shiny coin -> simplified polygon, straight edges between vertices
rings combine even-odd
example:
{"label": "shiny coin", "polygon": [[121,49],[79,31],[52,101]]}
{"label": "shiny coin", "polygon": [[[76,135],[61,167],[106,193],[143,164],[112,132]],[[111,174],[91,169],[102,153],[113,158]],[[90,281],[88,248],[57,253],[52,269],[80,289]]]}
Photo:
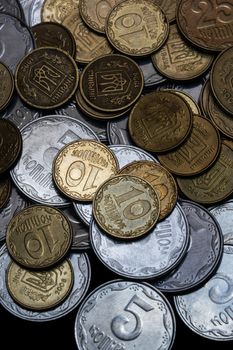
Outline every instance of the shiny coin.
{"label": "shiny coin", "polygon": [[225,245],[222,260],[215,274],[203,287],[191,293],[181,296],[175,297],[175,304],[177,312],[185,324],[193,331],[199,335],[210,339],[222,341],[233,340],[232,317],[232,297],[230,292],[233,281],[232,263],[233,255],[233,246]]}
{"label": "shiny coin", "polygon": [[128,127],[128,115],[125,116],[115,120],[109,121],[107,125],[107,132],[109,143],[112,145],[130,145],[134,144],[129,134]]}
{"label": "shiny coin", "polygon": [[230,200],[209,209],[210,213],[214,216],[221,228],[224,240],[224,244],[233,245],[233,229],[232,231],[233,224],[233,201],[231,200]]}
{"label": "shiny coin", "polygon": [[8,120],[2,119],[0,119],[0,175],[7,171],[15,162],[19,156],[21,151],[22,145],[22,138],[20,133],[17,127],[13,123]]}
{"label": "shiny coin", "polygon": [[11,99],[13,93],[14,87],[14,83],[13,76],[11,72],[7,67],[6,65],[1,62],[0,63],[0,78],[1,76],[0,83],[0,89],[1,93],[0,96],[0,110],[2,110],[7,106]]}
{"label": "shiny coin", "polygon": [[2,13],[6,13],[16,17],[21,20],[24,21],[24,14],[21,7],[18,2],[17,0],[0,0],[0,8]]}
{"label": "shiny coin", "polygon": [[[7,178],[0,178],[0,209],[2,209],[4,207],[8,200],[11,192],[11,183],[10,179],[6,177]],[[0,217],[1,215],[1,210],[0,212]],[[2,226],[2,221],[1,224]]]}
{"label": "shiny coin", "polygon": [[148,94],[140,98],[140,99],[131,111],[129,119],[129,132],[134,142],[139,146],[148,151],[155,152],[162,152],[170,150],[176,147],[186,139],[192,127],[192,114],[190,109],[186,102],[179,96],[169,91],[157,91]]}
{"label": "shiny coin", "polygon": [[60,191],[73,200],[88,201],[92,200],[98,187],[105,181],[118,172],[118,163],[116,158],[107,146],[95,141],[84,140],[82,141],[76,141],[69,144],[60,151],[55,159],[53,167],[53,177],[56,184]]}
{"label": "shiny coin", "polygon": [[160,220],[167,216],[171,212],[175,205],[177,200],[177,188],[176,183],[172,175],[164,168],[158,164],[150,161],[137,161],[127,165],[121,169],[119,173],[121,174],[137,176],[149,182],[159,195],[160,203],[160,211],[159,220]]}
{"label": "shiny coin", "polygon": [[160,6],[167,18],[170,22],[174,21],[176,16],[176,10],[178,2],[178,0],[154,0],[154,4],[155,3]]}
{"label": "shiny coin", "polygon": [[6,279],[8,291],[16,303],[25,308],[32,310],[36,310],[40,311],[52,308],[61,303],[69,294],[73,285],[73,273],[72,266],[68,260],[65,260],[54,268],[47,270],[43,270],[39,272],[25,269],[13,262],[10,264],[6,273]]}
{"label": "shiny coin", "polygon": [[82,73],[80,81],[80,90],[83,97],[92,107],[108,112],[120,111],[129,107],[139,98],[143,88],[143,76],[141,71],[137,64],[132,60],[122,55],[115,54],[101,57],[88,64]]}
{"label": "shiny coin", "polygon": [[97,190],[93,204],[93,213],[96,220],[102,229],[111,235],[119,238],[128,239],[138,237],[148,232],[156,223],[160,214],[160,202],[157,193],[149,183],[135,176],[123,175],[119,175],[108,180]]}
{"label": "shiny coin", "polygon": [[197,174],[204,171],[214,163],[218,155],[219,155],[221,143],[219,134],[212,124],[205,118],[195,116],[193,120],[193,127],[191,132],[186,141],[180,146],[175,150],[163,155],[158,156],[160,163],[173,173],[183,176],[189,176]]}
{"label": "shiny coin", "polygon": [[124,0],[114,7],[111,11],[106,22],[106,34],[111,44],[119,51],[127,55],[140,56],[148,55],[159,49],[163,44],[167,38],[168,34],[168,23],[166,18],[160,7],[150,0]]}
{"label": "shiny coin", "polygon": [[30,53],[22,60],[17,68],[15,79],[16,89],[22,99],[27,103],[33,107],[44,109],[49,109],[57,107],[68,101],[74,93],[78,84],[78,70],[75,62],[68,54],[61,50],[56,48],[39,48]]}
{"label": "shiny coin", "polygon": [[210,92],[210,82],[208,78],[204,84],[201,91],[200,96],[200,104],[202,112],[205,117],[209,117],[208,112],[208,104]]}
{"label": "shiny coin", "polygon": [[172,90],[172,92],[173,92],[181,97],[186,101],[190,108],[194,116],[195,115],[200,115],[201,113],[201,111],[197,103],[193,98],[192,96],[188,94],[183,91]]}
{"label": "shiny coin", "polygon": [[28,26],[31,27],[41,22],[41,9],[44,2],[44,0],[19,0],[21,6],[23,10],[25,18],[25,20]]}
{"label": "shiny coin", "polygon": [[[75,322],[75,336],[78,349],[88,349],[93,350],[98,346],[100,350],[103,344],[107,344],[108,349],[125,349],[132,350],[137,349],[144,350],[160,348],[166,350],[170,349],[174,340],[175,320],[172,309],[166,298],[155,289],[148,285],[137,282],[116,280],[110,281],[94,290],[85,300],[79,310]],[[132,322],[136,323],[136,328],[131,327]]]}
{"label": "shiny coin", "polygon": [[10,254],[16,262],[28,268],[42,269],[53,265],[62,259],[68,251],[70,247],[72,239],[72,229],[68,220],[61,212],[56,209],[45,206],[31,206],[20,211],[12,218],[7,228],[6,241],[8,250]]}

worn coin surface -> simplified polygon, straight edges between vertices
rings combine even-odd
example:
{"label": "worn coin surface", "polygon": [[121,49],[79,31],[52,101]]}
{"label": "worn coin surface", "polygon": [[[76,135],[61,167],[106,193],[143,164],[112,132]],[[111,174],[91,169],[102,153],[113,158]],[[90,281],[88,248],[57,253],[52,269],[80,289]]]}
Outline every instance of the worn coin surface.
{"label": "worn coin surface", "polygon": [[53,168],[53,177],[56,185],[63,194],[74,200],[87,201],[92,201],[96,191],[103,182],[118,172],[118,160],[108,147],[99,142],[91,140],[81,140],[70,143],[60,150],[54,161]]}
{"label": "worn coin surface", "polygon": [[118,119],[109,121],[107,125],[107,132],[108,138],[110,145],[133,145],[133,142],[130,136],[128,129],[128,119],[129,119],[128,115],[127,115]]}
{"label": "worn coin surface", "polygon": [[200,336],[215,340],[224,341],[233,340],[232,317],[232,299],[231,288],[233,281],[232,263],[233,255],[233,247],[225,244],[222,260],[216,272],[210,280],[201,288],[191,293],[180,296],[174,298],[176,309],[180,317],[189,328]]}
{"label": "worn coin surface", "polygon": [[21,20],[24,21],[24,14],[20,5],[18,1],[16,0],[0,0],[0,8],[2,13],[6,13],[16,17]]}
{"label": "worn coin surface", "polygon": [[[10,196],[11,190],[11,182],[9,178],[7,177],[2,177],[4,178],[0,178],[0,209],[2,209],[4,207],[8,200]],[[1,210],[0,212],[0,217],[1,215]],[[2,226],[2,221],[1,224]]]}
{"label": "worn coin surface", "polygon": [[160,7],[150,0],[124,0],[115,6],[111,11],[106,22],[106,34],[111,44],[119,51],[127,55],[136,56],[142,56],[151,54],[162,46],[168,36],[169,25],[166,17]]}
{"label": "worn coin surface", "polygon": [[233,231],[232,227],[233,219],[232,212],[233,214],[233,201],[229,200],[219,205],[209,208],[210,213],[214,216],[218,223],[222,231],[224,242],[224,244],[233,245]]}
{"label": "worn coin surface", "polygon": [[59,210],[45,206],[30,206],[17,213],[11,220],[7,228],[6,239],[6,243],[10,254],[16,262],[28,268],[42,269],[53,265],[62,259],[67,253],[71,245],[72,237],[72,228],[69,221]]}
{"label": "worn coin surface", "polygon": [[139,146],[148,151],[155,152],[164,152],[172,149],[178,146],[187,138],[192,126],[192,115],[191,110],[183,98],[169,91],[154,91],[140,98],[140,99],[136,104],[131,111],[128,124],[130,135],[135,143]]}
{"label": "worn coin surface", "polygon": [[210,82],[208,78],[204,84],[201,90],[200,95],[199,102],[201,107],[202,113],[205,117],[209,117],[208,112],[208,106],[210,91]]}
{"label": "worn coin surface", "polygon": [[178,2],[178,0],[154,0],[154,4],[155,3],[161,7],[161,8],[164,12],[166,16],[169,21],[170,22],[174,21],[176,16],[176,10]]}
{"label": "worn coin surface", "polygon": [[0,110],[3,110],[9,103],[12,97],[14,89],[14,81],[13,76],[11,72],[6,65],[1,62],[0,63]]}
{"label": "worn coin surface", "polygon": [[26,22],[29,27],[31,27],[41,22],[41,9],[44,2],[44,0],[17,0],[19,1],[24,13],[25,19]]}
{"label": "worn coin surface", "polygon": [[173,92],[183,98],[188,104],[194,116],[195,115],[200,115],[201,113],[200,107],[199,106],[195,100],[194,100],[192,96],[183,91],[172,90],[172,92]]}
{"label": "worn coin surface", "polygon": [[143,59],[139,60],[137,60],[137,63],[141,69],[144,77],[144,84],[145,88],[153,87],[165,81],[167,79],[159,73],[154,67],[154,66],[150,57],[143,57]]}

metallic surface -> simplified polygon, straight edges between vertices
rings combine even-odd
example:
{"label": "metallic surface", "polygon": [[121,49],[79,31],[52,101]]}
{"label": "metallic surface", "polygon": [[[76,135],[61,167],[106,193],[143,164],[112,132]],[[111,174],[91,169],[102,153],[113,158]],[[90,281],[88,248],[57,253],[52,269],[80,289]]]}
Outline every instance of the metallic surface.
{"label": "metallic surface", "polygon": [[209,208],[210,213],[214,216],[218,223],[222,231],[224,242],[224,244],[233,245],[233,201],[229,200],[219,205]]}

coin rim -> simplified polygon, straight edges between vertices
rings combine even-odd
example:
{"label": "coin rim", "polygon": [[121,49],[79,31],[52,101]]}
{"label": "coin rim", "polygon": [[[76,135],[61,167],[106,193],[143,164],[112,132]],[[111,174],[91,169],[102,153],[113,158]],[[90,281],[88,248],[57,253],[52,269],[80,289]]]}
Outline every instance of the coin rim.
{"label": "coin rim", "polygon": [[6,70],[9,74],[10,79],[11,83],[11,90],[8,96],[8,97],[2,105],[0,105],[0,111],[2,111],[7,107],[11,100],[12,99],[15,86],[13,73],[11,71],[6,64],[2,61],[0,61],[0,65],[2,65]]}
{"label": "coin rim", "polygon": [[[4,208],[10,197],[12,189],[12,184],[9,177],[5,178],[7,179],[1,178],[0,180],[3,181],[5,180],[6,182],[7,190],[7,194],[4,200],[5,201],[0,202],[0,211],[4,210],[6,208]],[[3,236],[2,240],[0,237],[0,242],[5,239]]]}
{"label": "coin rim", "polygon": [[[99,26],[98,23],[90,20],[90,15],[87,14],[88,10],[88,6],[86,5],[85,0],[79,0],[79,7],[80,15],[82,19],[88,27],[95,31],[96,32],[101,34],[105,34],[105,30],[106,29],[102,29],[102,26]],[[98,24],[96,25],[92,24],[94,23]],[[105,26],[103,27],[105,28]]]}

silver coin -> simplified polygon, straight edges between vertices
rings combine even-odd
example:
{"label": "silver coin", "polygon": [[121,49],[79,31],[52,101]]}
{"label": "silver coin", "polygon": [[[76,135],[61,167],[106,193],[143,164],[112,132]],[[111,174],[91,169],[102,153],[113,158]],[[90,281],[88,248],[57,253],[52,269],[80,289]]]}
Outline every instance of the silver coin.
{"label": "silver coin", "polygon": [[157,224],[148,234],[139,239],[130,241],[118,240],[103,232],[93,219],[90,229],[90,240],[95,253],[104,265],[114,272],[120,275],[128,278],[141,279],[147,279],[160,276],[172,270],[181,260],[186,252],[189,239],[189,233],[187,219],[178,203],[170,215],[165,219]]}
{"label": "silver coin", "polygon": [[[113,152],[117,158],[119,165],[120,168],[134,161],[141,160],[143,160],[156,161],[155,158],[145,151],[136,147],[127,145],[110,145],[109,147]],[[88,204],[79,202],[73,202],[74,207],[77,214],[84,223],[89,226],[92,218],[92,204]]]}
{"label": "silver coin", "polygon": [[148,285],[143,283],[117,280],[113,280],[101,285],[90,294],[81,305],[75,320],[75,335],[77,346],[79,350],[108,350],[112,349],[119,350],[133,350],[137,349],[144,350],[151,350],[155,349],[166,350],[171,348],[174,340],[175,332],[175,318],[171,307],[166,298],[160,292]]}
{"label": "silver coin", "polygon": [[74,252],[68,256],[73,268],[74,274],[74,284],[70,293],[63,303],[50,310],[37,312],[28,310],[23,308],[15,303],[8,292],[6,285],[6,271],[11,260],[11,259],[7,251],[6,245],[3,245],[0,251],[0,304],[7,310],[14,315],[22,319],[33,321],[39,321],[39,322],[55,320],[66,315],[74,309],[81,301],[85,295],[89,287],[91,270],[90,269],[90,265],[88,257],[85,253],[78,253]]}
{"label": "silver coin", "polygon": [[41,23],[41,11],[44,0],[19,0],[20,3],[24,12],[25,20],[28,26],[31,27],[39,23]]}
{"label": "silver coin", "polygon": [[98,139],[95,133],[87,126],[83,123],[75,119],[64,116],[53,115],[40,118],[26,125],[21,131],[23,142],[23,147],[21,157],[15,167],[11,172],[11,177],[18,188],[29,198],[34,201],[42,204],[51,205],[59,207],[66,206],[69,204],[68,200],[62,196],[54,186],[52,175],[52,165],[54,158],[63,146],[72,141],[82,139]]}
{"label": "silver coin", "polygon": [[0,12],[5,13],[7,13],[18,18],[23,21],[25,20],[23,11],[17,0],[0,0]]}
{"label": "silver coin", "polygon": [[217,205],[209,209],[211,213],[216,219],[219,224],[222,231],[223,236],[224,240],[224,244],[233,245],[233,201],[229,200],[219,205]]}
{"label": "silver coin", "polygon": [[17,18],[10,15],[4,13],[0,13],[0,57],[1,61],[7,65],[14,74],[16,67],[22,58],[34,48],[34,40],[32,35],[30,31],[26,25]]}
{"label": "silver coin", "polygon": [[153,62],[152,64],[151,58],[144,58],[141,60],[137,60],[136,63],[138,64],[142,71],[144,78],[144,86],[147,87],[152,87],[166,81],[166,78],[161,75],[154,67]]}
{"label": "silver coin", "polygon": [[37,118],[42,116],[41,112],[39,110],[35,110],[25,105],[23,101],[20,99],[18,95],[14,95],[14,96],[10,103],[7,107],[3,112],[4,113],[0,113],[0,116],[5,119],[9,119],[11,121],[20,129],[21,129],[26,125]]}
{"label": "silver coin", "polygon": [[134,144],[130,137],[128,130],[128,116],[123,117],[108,121],[107,126],[107,135],[109,143],[113,145],[121,145],[119,144],[126,145],[130,145]]}
{"label": "silver coin", "polygon": [[176,309],[181,318],[188,327],[199,335],[210,339],[222,341],[233,340],[233,329],[232,325],[233,319],[233,295],[232,291],[233,287],[233,271],[232,267],[233,257],[233,247],[229,245],[224,245],[224,251],[221,263],[215,275],[201,288],[194,292],[180,296],[174,298]]}

